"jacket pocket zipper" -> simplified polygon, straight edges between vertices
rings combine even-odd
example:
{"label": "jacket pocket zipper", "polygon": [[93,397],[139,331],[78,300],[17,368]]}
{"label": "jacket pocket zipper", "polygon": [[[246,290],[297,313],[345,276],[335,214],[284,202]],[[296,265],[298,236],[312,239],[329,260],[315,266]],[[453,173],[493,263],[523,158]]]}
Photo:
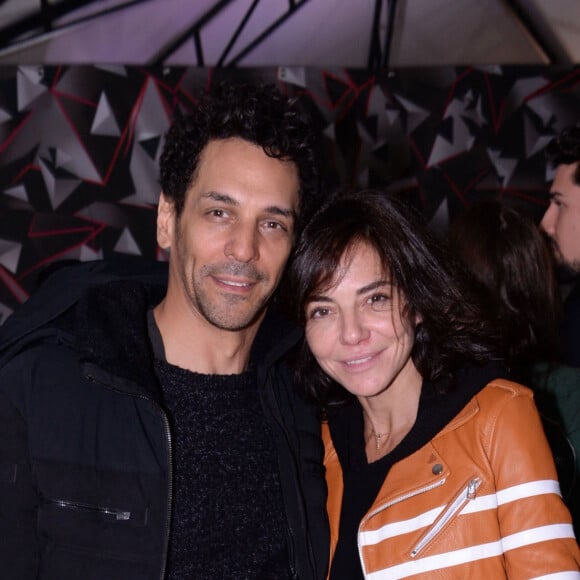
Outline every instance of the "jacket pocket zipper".
{"label": "jacket pocket zipper", "polygon": [[63,500],[46,500],[46,503],[54,505],[61,508],[76,511],[81,511],[99,514],[113,518],[117,521],[127,521],[131,519],[131,512],[114,508],[96,506],[88,504]]}
{"label": "jacket pocket zipper", "polygon": [[427,532],[416,545],[410,553],[411,557],[416,557],[420,551],[424,549],[428,543],[432,541],[441,531],[465,506],[469,502],[475,499],[477,490],[481,484],[481,479],[476,477],[470,480],[467,485],[446,508],[432,527]]}

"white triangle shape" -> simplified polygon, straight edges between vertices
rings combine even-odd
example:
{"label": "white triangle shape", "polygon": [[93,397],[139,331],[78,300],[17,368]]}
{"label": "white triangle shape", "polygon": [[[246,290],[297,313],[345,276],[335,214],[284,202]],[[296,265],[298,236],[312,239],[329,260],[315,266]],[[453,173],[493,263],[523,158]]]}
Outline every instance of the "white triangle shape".
{"label": "white triangle shape", "polygon": [[65,168],[67,164],[68,163],[72,160],[72,156],[69,154],[57,148],[56,153],[55,166],[61,168]]}
{"label": "white triangle shape", "polygon": [[3,123],[7,121],[12,119],[12,115],[10,115],[10,113],[4,109],[1,109],[0,107],[0,123]]}
{"label": "white triangle shape", "polygon": [[[24,110],[34,101],[43,94],[47,92],[47,88],[35,79],[41,78],[38,73],[33,74],[29,69],[31,67],[23,67],[18,69],[17,80],[17,94],[18,110],[20,111]],[[31,69],[35,71],[37,69]]]}
{"label": "white triangle shape", "polygon": [[15,187],[4,190],[4,194],[15,198],[24,201],[29,201],[28,198],[26,189],[24,185],[20,185]]}
{"label": "white triangle shape", "polygon": [[278,67],[278,79],[283,82],[304,88],[306,88],[306,73],[304,67]]}
{"label": "white triangle shape", "polygon": [[114,248],[114,251],[121,253],[140,256],[141,252],[138,246],[130,232],[128,228],[125,228],[122,233]]}
{"label": "white triangle shape", "polygon": [[106,136],[118,137],[121,133],[118,125],[112,111],[105,92],[103,91],[101,94],[91,129],[91,134]]}
{"label": "white triangle shape", "polygon": [[8,240],[0,240],[0,264],[13,274],[17,272],[18,263],[22,249],[22,244]]}

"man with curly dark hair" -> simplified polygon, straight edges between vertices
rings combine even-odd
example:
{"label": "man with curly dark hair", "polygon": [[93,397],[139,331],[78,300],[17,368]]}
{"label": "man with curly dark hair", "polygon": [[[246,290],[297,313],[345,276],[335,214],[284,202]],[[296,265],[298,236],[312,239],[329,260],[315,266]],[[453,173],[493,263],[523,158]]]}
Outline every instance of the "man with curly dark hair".
{"label": "man with curly dark hair", "polygon": [[550,203],[541,221],[541,226],[550,239],[555,258],[560,267],[560,273],[566,282],[575,281],[564,303],[561,333],[563,356],[566,363],[580,368],[580,284],[577,280],[580,274],[580,125],[564,129],[560,135],[549,143],[546,151],[549,162],[555,170],[554,178],[550,190]]}
{"label": "man with curly dark hair", "polygon": [[328,553],[320,428],[315,409],[294,394],[292,379],[281,358],[299,339],[302,333],[276,314],[273,299],[295,239],[299,220],[319,190],[313,129],[297,103],[272,86],[222,85],[201,100],[189,116],[177,116],[166,137],[161,160],[161,188],[157,224],[157,244],[169,252],[168,271],[156,263],[156,271],[122,271],[101,262],[61,269],[47,279],[35,295],[3,325],[0,334],[0,460],[0,557],[3,579],[213,579],[318,579],[326,576]]}

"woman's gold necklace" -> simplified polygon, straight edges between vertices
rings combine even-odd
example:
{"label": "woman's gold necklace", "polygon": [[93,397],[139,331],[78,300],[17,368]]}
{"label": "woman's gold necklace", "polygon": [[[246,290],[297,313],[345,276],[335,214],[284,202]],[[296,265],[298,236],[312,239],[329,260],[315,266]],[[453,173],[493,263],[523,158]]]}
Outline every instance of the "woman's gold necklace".
{"label": "woman's gold necklace", "polygon": [[[375,443],[375,450],[380,452],[380,449],[384,443],[389,437],[391,432],[377,433],[372,425],[369,420],[367,424],[370,428],[372,436],[374,437]],[[366,418],[366,413],[363,411],[363,412]]]}
{"label": "woman's gold necklace", "polygon": [[379,451],[384,442],[389,438],[390,432],[380,433],[376,433],[372,427],[371,428],[372,434],[375,440],[375,447],[376,451]]}

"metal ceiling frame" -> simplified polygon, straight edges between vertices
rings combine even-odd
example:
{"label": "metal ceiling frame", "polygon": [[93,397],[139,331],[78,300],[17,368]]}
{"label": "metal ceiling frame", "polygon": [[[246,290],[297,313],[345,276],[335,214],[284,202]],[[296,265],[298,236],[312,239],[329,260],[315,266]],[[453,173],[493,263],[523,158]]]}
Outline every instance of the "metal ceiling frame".
{"label": "metal ceiling frame", "polygon": [[[286,11],[252,40],[233,57],[227,61],[229,53],[256,9],[262,0],[254,0],[244,16],[225,47],[216,64],[217,67],[235,67],[242,59],[267,38],[302,7],[311,0],[288,0],[288,7]],[[213,20],[222,10],[235,0],[221,0],[176,39],[157,53],[147,65],[161,65],[184,44],[190,40],[194,41],[198,66],[205,66],[205,61],[201,36],[202,28]]]}
{"label": "metal ceiling frame", "polygon": [[[10,42],[25,34],[37,30],[43,31],[35,35],[28,36],[22,42],[27,42],[55,30],[63,30],[81,23],[91,21],[103,16],[150,0],[131,0],[108,9],[97,11],[93,14],[76,19],[62,26],[54,27],[54,21],[80,8],[98,2],[98,0],[64,0],[56,5],[50,5],[48,0],[39,0],[39,10],[5,27],[0,29],[0,50],[18,46],[19,41]],[[232,48],[256,9],[262,0],[254,0],[226,44],[216,66],[221,67],[234,67],[249,53],[264,41],[310,0],[288,0],[288,7],[285,12],[228,60]],[[193,41],[197,58],[197,66],[205,66],[205,62],[201,34],[204,27],[208,24],[235,0],[219,0],[201,17],[177,38],[159,51],[145,64],[152,66],[163,65],[166,60],[186,42]]]}
{"label": "metal ceiling frame", "polygon": [[521,24],[540,50],[541,50],[550,64],[560,64],[564,65],[573,64],[572,60],[554,34],[545,24],[541,15],[535,5],[526,0],[503,0],[508,9]]}
{"label": "metal ceiling frame", "polygon": [[[96,0],[63,0],[57,4],[51,4],[49,0],[39,0],[39,7],[38,11],[0,29],[0,51],[40,38],[47,33],[68,28],[145,2],[150,0],[128,0],[111,8],[103,9],[55,27],[54,22],[77,9],[99,2]],[[549,64],[571,64],[572,60],[550,29],[543,23],[542,16],[529,0],[502,0],[508,11],[520,22],[527,33],[545,57]],[[390,54],[393,37],[397,4],[397,0],[375,0],[367,65],[370,70],[389,67]],[[226,44],[217,62],[216,67],[236,67],[242,59],[270,36],[310,0],[288,0],[288,6],[285,12],[232,56],[230,54],[235,44],[260,3],[268,0],[253,0],[239,24]],[[202,40],[202,30],[207,25],[235,0],[216,0],[213,6],[190,27],[155,54],[146,65],[163,65],[168,58],[187,42],[193,41],[197,58],[197,66],[206,66]],[[386,12],[386,31],[381,44],[381,16],[384,4]],[[40,31],[35,36],[34,31]],[[25,34],[26,38],[19,40]]]}
{"label": "metal ceiling frame", "polygon": [[55,20],[72,13],[76,10],[91,4],[95,4],[100,0],[64,0],[56,4],[50,4],[48,0],[39,0],[39,10],[7,26],[0,28],[0,50],[19,45],[19,41],[11,42],[30,31],[41,30],[39,34],[25,37],[24,42],[29,41],[56,30],[65,30],[73,26],[96,19],[104,15],[113,13],[150,0],[129,0],[110,8],[98,11],[90,15],[84,16],[57,27],[53,26]]}
{"label": "metal ceiling frame", "polygon": [[[389,67],[390,53],[394,31],[394,26],[397,4],[397,0],[375,0],[375,3],[371,33],[371,38],[367,63],[367,67],[369,70]],[[386,4],[387,16],[387,26],[383,45],[381,50],[380,29],[381,18],[383,3]]]}
{"label": "metal ceiling frame", "polygon": [[[510,13],[522,26],[533,42],[546,59],[548,64],[571,65],[573,61],[549,27],[545,25],[541,14],[535,6],[527,0],[502,0],[504,5]],[[394,32],[397,4],[397,0],[375,0],[371,39],[367,64],[368,69],[389,68],[390,54]],[[387,14],[386,31],[382,52],[380,38],[380,24],[383,2],[386,4]]]}

